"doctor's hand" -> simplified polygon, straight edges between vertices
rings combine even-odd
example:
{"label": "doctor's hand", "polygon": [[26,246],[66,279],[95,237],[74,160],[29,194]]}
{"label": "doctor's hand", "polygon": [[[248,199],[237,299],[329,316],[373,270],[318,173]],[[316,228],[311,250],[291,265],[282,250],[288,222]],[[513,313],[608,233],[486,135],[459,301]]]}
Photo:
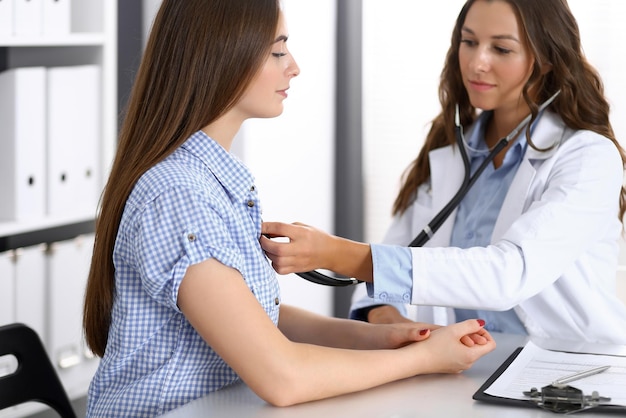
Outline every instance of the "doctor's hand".
{"label": "doctor's hand", "polygon": [[[373,308],[368,313],[367,319],[369,323],[376,324],[414,324],[421,325],[422,323],[412,321],[412,320],[402,315],[394,306],[388,305],[382,305]],[[476,344],[485,344],[485,339],[479,334],[474,333],[462,337],[461,342],[470,347]],[[441,326],[431,325],[429,329],[436,329]],[[477,320],[481,323],[485,323],[483,320]]]}
{"label": "doctor's hand", "polygon": [[[272,263],[273,267],[277,273],[282,274],[305,272],[317,269],[327,269],[348,277],[353,277],[366,281],[372,281],[372,269],[371,252],[369,244],[361,243],[332,235],[310,226],[300,223],[289,224],[277,222],[263,222],[260,240],[261,246]],[[272,238],[283,238],[278,240]]]}
{"label": "doctor's hand", "polygon": [[[426,373],[458,373],[471,367],[476,360],[495,349],[496,344],[491,335],[483,328],[484,324],[483,320],[470,319],[431,331],[431,336],[426,340],[414,345],[425,345],[429,346],[423,355],[427,356],[426,363],[430,369]],[[468,338],[475,343],[468,346],[465,342]]]}
{"label": "doctor's hand", "polygon": [[[262,235],[260,241],[262,247],[271,261],[274,268],[279,274],[285,274],[309,271],[319,268],[326,268],[328,254],[324,254],[324,250],[329,248],[332,236],[305,224],[299,223],[288,224],[277,222],[264,222],[262,226]],[[272,240],[272,238],[284,238],[277,240]]]}

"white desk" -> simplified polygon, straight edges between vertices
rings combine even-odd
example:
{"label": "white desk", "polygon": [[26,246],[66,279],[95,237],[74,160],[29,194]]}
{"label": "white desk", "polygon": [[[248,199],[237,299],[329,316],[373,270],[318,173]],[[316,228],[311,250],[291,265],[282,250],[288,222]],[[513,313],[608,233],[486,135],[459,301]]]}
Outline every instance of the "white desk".
{"label": "white desk", "polygon": [[[166,414],[163,418],[191,418],[195,417],[244,418],[250,417],[261,418],[402,418],[416,417],[467,418],[473,417],[488,418],[519,418],[556,417],[560,415],[537,408],[508,407],[474,401],[471,396],[515,349],[525,344],[526,337],[500,334],[495,336],[498,348],[482,358],[469,370],[457,375],[429,375],[419,376],[391,383],[361,392],[284,408],[272,407],[257,396],[244,384],[237,384],[199,399]],[[574,414],[578,417],[607,417],[616,415],[594,412]]]}

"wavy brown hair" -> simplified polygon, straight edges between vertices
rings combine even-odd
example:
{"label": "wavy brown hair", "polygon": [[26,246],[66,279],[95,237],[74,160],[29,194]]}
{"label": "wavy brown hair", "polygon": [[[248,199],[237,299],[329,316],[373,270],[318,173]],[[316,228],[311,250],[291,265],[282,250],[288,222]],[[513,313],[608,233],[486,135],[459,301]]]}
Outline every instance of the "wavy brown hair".
{"label": "wavy brown hair", "polygon": [[[533,121],[538,115],[538,105],[560,90],[560,94],[550,106],[551,110],[559,115],[568,127],[577,130],[589,130],[604,136],[614,143],[620,153],[624,166],[626,162],[626,154],[616,139],[609,118],[609,105],[605,97],[603,84],[596,70],[589,64],[582,51],[578,25],[570,10],[566,0],[469,0],[464,5],[458,17],[452,34],[451,43],[440,78],[439,95],[442,111],[433,121],[425,142],[418,155],[403,174],[403,183],[393,206],[393,215],[403,213],[415,199],[418,187],[430,178],[429,152],[435,149],[456,144],[454,126],[455,104],[459,104],[460,120],[463,126],[470,126],[477,118],[477,111],[471,104],[463,83],[459,63],[459,50],[461,39],[461,30],[470,7],[477,1],[504,1],[512,6],[519,22],[526,46],[535,60],[531,75],[523,89],[523,98],[530,108]],[[620,196],[619,220],[623,219],[626,208],[626,190],[622,188]],[[548,63],[552,70],[543,74],[542,69]],[[530,123],[526,130],[526,137],[530,140]],[[534,148],[534,144],[529,140],[529,146]],[[531,96],[531,90],[536,97]]]}
{"label": "wavy brown hair", "polygon": [[112,257],[115,241],[126,200],[138,179],[150,168],[168,156],[192,134],[213,122],[234,106],[242,96],[269,53],[278,23],[280,8],[280,0],[164,0],[155,18],[151,32],[131,93],[125,118],[120,131],[118,146],[110,174],[100,202],[100,212],[96,222],[95,242],[84,302],[83,328],[88,346],[98,356],[104,355],[111,323],[111,314],[115,296],[115,270]]}

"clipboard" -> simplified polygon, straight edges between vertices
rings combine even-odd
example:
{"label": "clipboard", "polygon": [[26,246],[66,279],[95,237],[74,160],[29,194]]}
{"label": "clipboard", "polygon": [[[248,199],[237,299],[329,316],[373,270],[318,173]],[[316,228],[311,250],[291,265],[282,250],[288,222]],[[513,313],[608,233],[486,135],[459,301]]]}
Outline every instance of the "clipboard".
{"label": "clipboard", "polygon": [[472,399],[482,402],[506,406],[510,406],[536,409],[538,408],[550,410],[556,413],[572,413],[588,411],[593,412],[600,412],[612,414],[618,414],[623,416],[626,409],[626,405],[605,404],[601,404],[583,408],[565,411],[554,410],[540,406],[537,402],[530,399],[517,399],[491,395],[486,392],[497,379],[502,375],[518,356],[522,351],[524,347],[518,347],[513,352],[483,384],[479,388],[473,395]]}
{"label": "clipboard", "polygon": [[535,408],[536,406],[528,400],[522,400],[495,396],[485,393],[485,392],[508,367],[512,363],[522,350],[524,347],[518,347],[479,388],[472,397],[475,400],[490,403],[510,406],[514,406],[531,408]]}

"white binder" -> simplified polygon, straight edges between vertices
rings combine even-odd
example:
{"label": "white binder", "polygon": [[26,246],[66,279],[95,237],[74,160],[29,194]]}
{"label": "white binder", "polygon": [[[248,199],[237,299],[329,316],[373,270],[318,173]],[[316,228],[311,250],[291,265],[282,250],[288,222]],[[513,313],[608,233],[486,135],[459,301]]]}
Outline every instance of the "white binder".
{"label": "white binder", "polygon": [[3,196],[0,200],[0,220],[18,221],[39,218],[45,215],[45,193],[46,189],[45,172],[45,111],[46,75],[44,67],[8,69],[0,74],[0,192]]}
{"label": "white binder", "polygon": [[[14,314],[15,310],[14,272],[13,263],[13,251],[0,252],[0,326],[16,322]],[[18,364],[17,359],[13,356],[0,356],[0,378],[16,372]]]}
{"label": "white binder", "polygon": [[42,34],[43,12],[43,0],[14,0],[14,34],[17,36],[39,36]]}
{"label": "white binder", "polygon": [[79,391],[85,393],[98,362],[85,356],[85,347],[82,330],[82,313],[84,294],[90,263],[94,240],[94,236],[91,234],[66,241],[53,243],[49,246],[47,265],[49,291],[48,296],[48,309],[47,313],[49,333],[47,343],[51,359],[57,369],[59,376],[68,392],[75,393]]}
{"label": "white binder", "polygon": [[71,29],[70,17],[71,9],[71,0],[42,0],[43,4],[42,33],[45,35],[62,35],[69,34]]}
{"label": "white binder", "polygon": [[46,248],[45,244],[40,244],[35,246],[22,248],[15,250],[15,321],[23,323],[34,329],[44,342],[47,330],[45,318],[46,290],[45,252]]}
{"label": "white binder", "polygon": [[100,68],[94,64],[78,66],[49,68],[47,82],[47,123],[48,127],[47,148],[47,214],[54,216],[58,215],[91,216],[95,215],[99,195],[100,169],[98,162],[101,126],[100,111]]}
{"label": "white binder", "polygon": [[13,4],[14,0],[0,0],[0,37],[9,36],[13,36],[13,22],[14,18],[13,13]]}
{"label": "white binder", "polygon": [[14,285],[13,251],[8,251],[0,253],[0,326],[15,322],[14,315],[14,300],[15,296]]}

